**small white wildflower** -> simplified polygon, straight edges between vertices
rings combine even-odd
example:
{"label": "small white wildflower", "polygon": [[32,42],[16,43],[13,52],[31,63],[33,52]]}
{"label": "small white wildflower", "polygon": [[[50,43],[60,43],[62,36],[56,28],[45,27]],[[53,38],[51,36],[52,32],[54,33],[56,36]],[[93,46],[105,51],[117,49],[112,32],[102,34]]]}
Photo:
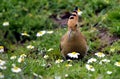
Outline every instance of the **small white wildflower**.
{"label": "small white wildflower", "polygon": [[115,52],[115,48],[111,48],[110,51],[111,52]]}
{"label": "small white wildflower", "polygon": [[100,57],[100,58],[105,56],[105,54],[101,52],[95,53],[95,55],[99,57]]}
{"label": "small white wildflower", "polygon": [[42,36],[47,32],[45,31],[41,31],[37,33],[36,36],[38,37]]}
{"label": "small white wildflower", "polygon": [[112,71],[108,71],[105,73],[109,74],[112,74]]}
{"label": "small white wildflower", "polygon": [[86,64],[86,68],[90,71],[95,71],[94,67],[92,65]]}
{"label": "small white wildflower", "polygon": [[49,52],[50,51],[55,50],[53,48],[49,48],[47,51]]}
{"label": "small white wildflower", "polygon": [[73,64],[67,64],[64,66],[69,67],[73,66],[71,65]]}
{"label": "small white wildflower", "polygon": [[30,45],[29,46],[28,44],[27,49],[34,49],[34,46]]}
{"label": "small white wildflower", "polygon": [[98,60],[94,58],[90,58],[87,63],[97,62],[96,61]]}
{"label": "small white wildflower", "polygon": [[11,65],[14,67],[17,65],[13,64]]}
{"label": "small white wildflower", "polygon": [[78,15],[81,16],[83,12],[82,11],[81,12],[79,8],[78,11]]}
{"label": "small white wildflower", "polygon": [[24,54],[22,54],[19,56],[25,58],[27,56]]}
{"label": "small white wildflower", "polygon": [[44,58],[47,59],[50,57],[47,55],[45,55]]}
{"label": "small white wildflower", "polygon": [[17,56],[11,56],[10,59],[13,60],[17,58]]}
{"label": "small white wildflower", "polygon": [[52,31],[48,31],[45,33],[51,34],[54,32]]}
{"label": "small white wildflower", "polygon": [[120,67],[120,62],[115,62],[114,66],[115,65],[119,67]]}
{"label": "small white wildflower", "polygon": [[6,62],[2,60],[0,60],[0,66],[6,64]]}
{"label": "small white wildflower", "polygon": [[37,74],[38,73],[33,72],[33,75],[40,78],[40,79],[44,79],[43,78],[42,76]]}
{"label": "small white wildflower", "polygon": [[106,63],[110,62],[110,60],[106,59],[102,59],[99,63],[99,64]]}
{"label": "small white wildflower", "polygon": [[91,28],[90,31],[92,33],[98,31],[96,28]]}
{"label": "small white wildflower", "polygon": [[61,76],[55,76],[55,79],[61,79]]}
{"label": "small white wildflower", "polygon": [[77,15],[81,16],[83,12],[81,11],[77,13],[79,14]]}
{"label": "small white wildflower", "polygon": [[56,63],[60,63],[64,61],[61,59],[59,59],[54,62]]}
{"label": "small white wildflower", "polygon": [[4,70],[8,68],[5,66],[0,66],[0,69]]}
{"label": "small white wildflower", "polygon": [[40,75],[37,76],[41,79],[42,79],[44,78]]}
{"label": "small white wildflower", "polygon": [[1,71],[0,74],[0,78],[4,78],[4,75]]}
{"label": "small white wildflower", "polygon": [[23,36],[31,36],[25,32],[20,34]]}
{"label": "small white wildflower", "polygon": [[11,71],[17,73],[21,72],[22,71],[21,68],[14,66],[15,67],[11,68]]}
{"label": "small white wildflower", "polygon": [[80,55],[80,53],[74,52],[70,53],[67,54],[67,55],[72,58],[78,58],[78,55]]}
{"label": "small white wildflower", "polygon": [[9,26],[9,22],[3,22],[3,26]]}
{"label": "small white wildflower", "polygon": [[19,57],[18,60],[19,63],[24,62],[24,57]]}
{"label": "small white wildflower", "polygon": [[66,61],[71,62],[73,61],[69,59]]}
{"label": "small white wildflower", "polygon": [[38,74],[34,72],[33,71],[33,75],[37,77],[38,77]]}
{"label": "small white wildflower", "polygon": [[65,77],[68,77],[68,74],[65,74]]}
{"label": "small white wildflower", "polygon": [[0,46],[0,53],[3,53],[4,51],[4,47],[2,46]]}

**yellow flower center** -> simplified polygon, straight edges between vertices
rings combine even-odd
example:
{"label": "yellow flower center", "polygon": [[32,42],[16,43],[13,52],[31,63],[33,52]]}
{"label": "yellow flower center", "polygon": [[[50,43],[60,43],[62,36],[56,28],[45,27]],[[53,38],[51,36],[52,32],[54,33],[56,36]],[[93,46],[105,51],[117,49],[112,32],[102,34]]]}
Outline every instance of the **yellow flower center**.
{"label": "yellow flower center", "polygon": [[15,66],[14,69],[14,70],[18,70],[19,68]]}
{"label": "yellow flower center", "polygon": [[120,62],[118,62],[118,65],[120,65]]}
{"label": "yellow flower center", "polygon": [[62,60],[58,59],[57,61],[60,62]]}
{"label": "yellow flower center", "polygon": [[113,52],[115,51],[115,48],[111,48],[110,51]]}
{"label": "yellow flower center", "polygon": [[26,31],[25,33],[22,34],[27,35]]}
{"label": "yellow flower center", "polygon": [[0,45],[0,49],[3,49],[5,47],[1,46]]}
{"label": "yellow flower center", "polygon": [[100,56],[104,53],[99,52],[98,55]]}
{"label": "yellow flower center", "polygon": [[71,64],[67,64],[64,66],[68,67],[73,66]]}
{"label": "yellow flower center", "polygon": [[77,52],[72,52],[73,55],[77,54],[75,53]]}
{"label": "yellow flower center", "polygon": [[90,65],[91,66],[89,66],[91,70],[92,68],[94,67]]}
{"label": "yellow flower center", "polygon": [[24,54],[20,55],[23,56],[27,56]]}
{"label": "yellow flower center", "polygon": [[42,34],[42,32],[39,32],[39,34]]}
{"label": "yellow flower center", "polygon": [[78,12],[80,12],[80,9],[78,9]]}

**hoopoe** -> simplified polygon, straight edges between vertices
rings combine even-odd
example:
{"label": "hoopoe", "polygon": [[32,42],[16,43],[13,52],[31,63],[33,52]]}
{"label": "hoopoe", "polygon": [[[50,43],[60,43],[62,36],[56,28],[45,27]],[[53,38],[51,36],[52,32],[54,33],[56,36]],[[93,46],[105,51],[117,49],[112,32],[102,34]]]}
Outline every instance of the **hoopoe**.
{"label": "hoopoe", "polygon": [[78,18],[79,20],[78,12],[79,10],[77,6],[74,11],[72,13],[68,20],[67,27],[68,25],[68,30],[65,35],[61,38],[60,45],[60,49],[62,56],[66,59],[68,59],[67,54],[73,52],[78,52],[80,55],[79,54],[78,59],[82,59],[86,54],[88,49],[87,43],[85,38],[80,31],[78,24]]}

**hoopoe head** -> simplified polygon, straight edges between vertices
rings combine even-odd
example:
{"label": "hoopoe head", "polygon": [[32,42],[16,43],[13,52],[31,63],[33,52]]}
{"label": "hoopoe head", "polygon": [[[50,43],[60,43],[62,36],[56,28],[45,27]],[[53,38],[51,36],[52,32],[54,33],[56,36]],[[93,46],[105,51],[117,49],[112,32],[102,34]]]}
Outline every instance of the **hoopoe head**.
{"label": "hoopoe head", "polygon": [[68,20],[67,26],[68,24],[68,30],[75,31],[77,30],[78,24],[78,11],[81,11],[77,8],[79,7],[75,7],[75,8]]}

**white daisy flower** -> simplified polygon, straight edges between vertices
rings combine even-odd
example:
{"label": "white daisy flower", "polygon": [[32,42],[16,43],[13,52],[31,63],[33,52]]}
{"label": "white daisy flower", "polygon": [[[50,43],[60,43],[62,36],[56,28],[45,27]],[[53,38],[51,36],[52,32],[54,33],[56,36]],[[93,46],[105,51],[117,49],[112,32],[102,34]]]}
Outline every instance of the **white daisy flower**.
{"label": "white daisy flower", "polygon": [[54,32],[52,31],[48,31],[45,33],[51,34]]}
{"label": "white daisy flower", "polygon": [[111,52],[115,52],[115,48],[111,48],[110,51]]}
{"label": "white daisy flower", "polygon": [[4,75],[1,71],[0,73],[0,77],[1,79],[4,78]]}
{"label": "white daisy flower", "polygon": [[21,72],[22,71],[21,68],[14,66],[15,67],[11,68],[11,71],[17,73]]}
{"label": "white daisy flower", "polygon": [[38,77],[38,73],[37,75],[34,71],[33,74],[33,75],[37,77]]}
{"label": "white daisy flower", "polygon": [[17,56],[11,56],[10,59],[13,60],[17,58]]}
{"label": "white daisy flower", "polygon": [[102,59],[99,63],[99,64],[106,63],[110,62],[110,60],[106,59]]}
{"label": "white daisy flower", "polygon": [[83,12],[82,11],[81,12],[79,8],[78,11],[78,15],[81,16]]}
{"label": "white daisy flower", "polygon": [[44,79],[43,78],[40,74],[39,76],[38,74],[33,72],[33,75],[40,78],[40,79]]}
{"label": "white daisy flower", "polygon": [[3,26],[9,26],[9,22],[3,22]]}
{"label": "white daisy flower", "polygon": [[11,65],[14,67],[17,65],[13,64]]}
{"label": "white daisy flower", "polygon": [[95,55],[101,58],[105,56],[105,54],[101,52],[97,52],[99,53],[95,53]]}
{"label": "white daisy flower", "polygon": [[19,57],[18,60],[19,63],[24,62],[24,57]]}
{"label": "white daisy flower", "polygon": [[0,66],[6,64],[6,62],[2,60],[0,60]]}
{"label": "white daisy flower", "polygon": [[90,71],[95,71],[94,67],[92,65],[86,64],[86,68]]}
{"label": "white daisy flower", "polygon": [[50,48],[46,51],[51,51],[55,49],[52,48]]}
{"label": "white daisy flower", "polygon": [[90,58],[87,63],[97,62],[96,61],[98,60],[94,58]]}
{"label": "white daisy flower", "polygon": [[69,59],[66,61],[71,62],[73,61]]}
{"label": "white daisy flower", "polygon": [[105,73],[109,74],[112,74],[112,71],[108,71]]}
{"label": "white daisy flower", "polygon": [[68,77],[68,74],[65,74],[65,77]]}
{"label": "white daisy flower", "polygon": [[2,65],[1,67],[0,65],[0,69],[4,70],[8,68],[7,67]]}
{"label": "white daisy flower", "polygon": [[73,66],[71,65],[73,64],[67,64],[64,66],[69,67]]}
{"label": "white daisy flower", "polygon": [[3,53],[4,51],[4,47],[2,46],[0,46],[0,53]]}
{"label": "white daisy flower", "polygon": [[97,29],[93,27],[93,28],[90,29],[91,34],[92,33],[99,30],[97,30]]}
{"label": "white daisy flower", "polygon": [[120,67],[120,62],[115,62],[114,66],[115,65],[119,67]]}
{"label": "white daisy flower", "polygon": [[27,49],[34,49],[34,46],[30,45],[29,46],[28,44]]}
{"label": "white daisy flower", "polygon": [[22,54],[19,56],[24,58],[28,56],[24,54],[23,54]]}
{"label": "white daisy flower", "polygon": [[41,31],[37,33],[36,36],[38,37],[42,36],[47,32],[45,31]]}
{"label": "white daisy flower", "polygon": [[54,62],[56,63],[60,63],[64,61],[61,59],[59,59]]}
{"label": "white daisy flower", "polygon": [[57,76],[59,75],[55,76],[55,79],[61,79],[61,76]]}
{"label": "white daisy flower", "polygon": [[31,36],[25,32],[20,34],[23,36]]}
{"label": "white daisy flower", "polygon": [[44,58],[47,59],[50,57],[47,55],[45,55]]}
{"label": "white daisy flower", "polygon": [[80,53],[74,52],[70,53],[67,54],[67,55],[72,58],[78,58],[78,55],[80,55]]}
{"label": "white daisy flower", "polygon": [[83,12],[81,11],[77,13],[79,14],[77,15],[81,16]]}

